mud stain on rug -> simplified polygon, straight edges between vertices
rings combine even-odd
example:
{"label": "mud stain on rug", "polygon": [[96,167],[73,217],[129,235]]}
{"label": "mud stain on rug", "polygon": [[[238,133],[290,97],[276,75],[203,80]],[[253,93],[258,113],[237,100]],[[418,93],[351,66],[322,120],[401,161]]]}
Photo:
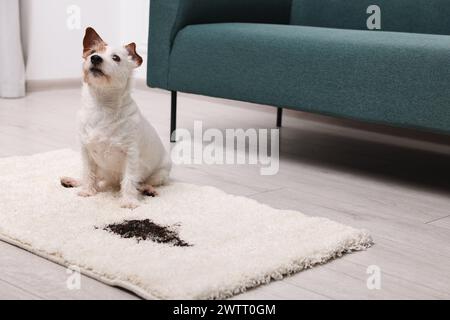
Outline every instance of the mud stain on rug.
{"label": "mud stain on rug", "polygon": [[149,240],[158,243],[167,244],[178,247],[191,247],[192,245],[181,239],[173,226],[161,226],[148,219],[144,220],[127,220],[121,223],[110,224],[103,228],[103,230],[119,235],[120,237],[128,239],[133,238],[139,242]]}

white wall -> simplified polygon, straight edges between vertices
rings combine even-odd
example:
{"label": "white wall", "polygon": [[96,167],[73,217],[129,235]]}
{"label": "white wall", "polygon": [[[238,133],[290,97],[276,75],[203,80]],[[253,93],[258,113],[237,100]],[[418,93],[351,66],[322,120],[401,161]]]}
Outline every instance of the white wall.
{"label": "white wall", "polygon": [[[85,27],[90,26],[95,28],[105,41],[113,45],[122,45],[133,41],[138,44],[138,50],[146,46],[146,41],[148,22],[148,0],[38,0],[21,0],[22,34],[22,39],[24,47],[28,80],[50,80],[79,78],[81,73],[82,53],[82,41]],[[71,29],[66,25],[70,15],[67,10],[72,4],[80,8],[81,24],[79,29]],[[145,65],[135,74],[140,78],[145,78]],[[146,60],[146,55],[142,53],[144,60]]]}
{"label": "white wall", "polygon": [[148,36],[149,14],[149,6],[150,0],[120,0],[120,15],[121,19],[120,36],[122,43],[126,43],[135,42],[137,45],[137,51],[144,59],[144,64],[136,71],[135,77],[145,79],[146,77],[147,63],[147,46]]}

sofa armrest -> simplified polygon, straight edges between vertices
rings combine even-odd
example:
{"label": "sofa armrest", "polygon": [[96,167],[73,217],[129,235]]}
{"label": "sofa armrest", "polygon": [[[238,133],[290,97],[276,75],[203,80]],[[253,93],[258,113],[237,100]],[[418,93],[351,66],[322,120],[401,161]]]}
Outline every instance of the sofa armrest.
{"label": "sofa armrest", "polygon": [[187,25],[194,24],[232,22],[267,23],[289,24],[291,6],[292,0],[151,0],[150,4],[150,20],[148,50],[148,59],[147,82],[149,86],[168,89],[168,83],[169,57],[173,42],[178,32]]}

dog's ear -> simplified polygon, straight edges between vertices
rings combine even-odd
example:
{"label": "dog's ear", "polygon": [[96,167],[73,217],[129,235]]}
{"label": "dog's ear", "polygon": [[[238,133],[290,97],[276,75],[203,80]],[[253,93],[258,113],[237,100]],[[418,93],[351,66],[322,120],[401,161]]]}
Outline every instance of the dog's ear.
{"label": "dog's ear", "polygon": [[95,47],[102,46],[106,46],[106,44],[103,40],[98,34],[92,27],[88,27],[86,30],[85,35],[83,41],[83,57],[86,57],[91,50]]}
{"label": "dog's ear", "polygon": [[125,46],[125,47],[127,50],[132,59],[135,63],[136,64],[136,68],[140,66],[143,62],[143,60],[141,56],[136,52],[136,45],[134,42]]}

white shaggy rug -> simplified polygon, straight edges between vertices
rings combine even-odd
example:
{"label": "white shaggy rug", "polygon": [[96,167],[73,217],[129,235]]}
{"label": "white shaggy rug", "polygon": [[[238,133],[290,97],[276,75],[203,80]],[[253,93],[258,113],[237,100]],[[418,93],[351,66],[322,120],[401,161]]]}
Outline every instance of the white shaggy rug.
{"label": "white shaggy rug", "polygon": [[[161,189],[159,197],[143,199],[140,207],[133,211],[120,208],[117,196],[109,193],[86,199],[78,197],[75,189],[65,189],[59,185],[59,176],[78,176],[80,163],[78,154],[69,149],[26,157],[0,158],[0,239],[18,246],[60,264],[77,266],[87,275],[109,284],[126,288],[145,298],[166,299],[202,299],[227,298],[251,288],[330,260],[345,253],[368,248],[372,242],[368,233],[322,218],[308,217],[298,212],[277,210],[247,198],[229,195],[213,187],[199,186],[175,182]],[[104,230],[105,226],[127,220],[140,220],[149,219],[158,225],[171,226],[171,230],[178,232],[179,238],[191,246],[177,246],[170,243],[160,243],[149,240],[128,239]]]}

